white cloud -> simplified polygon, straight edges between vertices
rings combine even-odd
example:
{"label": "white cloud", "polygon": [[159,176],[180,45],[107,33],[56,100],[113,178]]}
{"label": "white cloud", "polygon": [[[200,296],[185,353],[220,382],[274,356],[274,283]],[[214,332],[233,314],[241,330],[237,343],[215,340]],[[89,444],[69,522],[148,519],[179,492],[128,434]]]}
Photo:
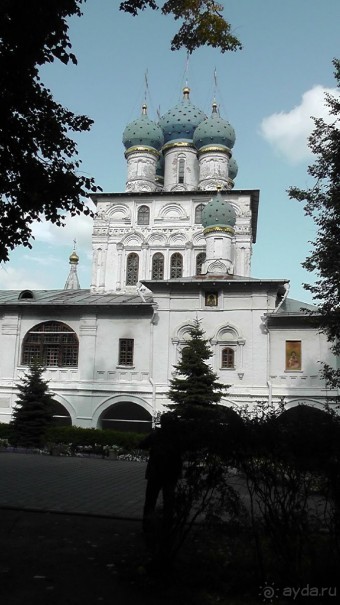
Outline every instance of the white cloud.
{"label": "white cloud", "polygon": [[[93,219],[88,216],[82,215],[73,216],[67,215],[65,227],[59,227],[51,223],[44,220],[41,222],[35,222],[33,225],[32,230],[35,240],[55,245],[69,245],[71,249],[75,238],[77,242],[77,248],[89,248],[91,242]],[[90,208],[95,209],[94,205]]]}
{"label": "white cloud", "polygon": [[7,265],[0,265],[0,288],[6,290],[30,289],[34,290],[45,289],[46,285],[39,281],[26,270],[14,268]]}
{"label": "white cloud", "polygon": [[286,112],[282,112],[273,114],[263,119],[260,128],[261,135],[271,144],[274,149],[284,156],[289,161],[294,164],[309,158],[311,153],[308,147],[308,138],[314,128],[314,123],[311,117],[321,117],[327,122],[331,121],[329,114],[329,109],[325,104],[325,93],[329,93],[335,96],[339,96],[338,90],[327,88],[318,85],[302,94],[301,104]]}

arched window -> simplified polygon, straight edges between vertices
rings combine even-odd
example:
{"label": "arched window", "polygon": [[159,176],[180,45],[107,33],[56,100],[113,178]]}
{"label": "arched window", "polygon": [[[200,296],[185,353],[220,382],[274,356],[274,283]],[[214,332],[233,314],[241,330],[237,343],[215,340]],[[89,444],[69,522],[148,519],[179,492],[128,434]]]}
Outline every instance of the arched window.
{"label": "arched window", "polygon": [[185,158],[181,157],[180,157],[178,161],[178,184],[183,184],[185,180]]}
{"label": "arched window", "polygon": [[179,253],[175,253],[171,255],[170,266],[170,278],[178,278],[182,277],[183,269],[183,258],[181,254]]}
{"label": "arched window", "polygon": [[195,211],[195,224],[201,224],[202,222],[202,212],[205,206],[203,205],[205,204],[200,204],[196,206]]}
{"label": "arched window", "polygon": [[134,253],[130,253],[127,257],[126,280],[126,285],[136,285],[138,281],[139,258],[138,254]]}
{"label": "arched window", "polygon": [[152,279],[163,279],[164,277],[164,258],[163,254],[159,253],[155,253],[152,258]]}
{"label": "arched window", "polygon": [[200,275],[202,272],[202,266],[206,258],[206,253],[204,252],[202,252],[198,254],[196,258],[196,275]]}
{"label": "arched window", "polygon": [[222,349],[222,354],[221,367],[223,368],[227,368],[231,369],[235,367],[234,358],[234,351],[235,350],[230,347],[226,347]]}
{"label": "arched window", "polygon": [[150,210],[148,206],[144,205],[142,205],[138,210],[137,220],[137,224],[140,225],[148,225],[150,221]]}
{"label": "arched window", "polygon": [[30,290],[24,290],[19,294],[18,299],[21,300],[25,300],[34,299],[34,295],[32,291]]}
{"label": "arched window", "polygon": [[43,366],[52,367],[56,366],[61,367],[78,367],[78,338],[74,331],[64,323],[56,321],[49,321],[34,326],[25,336],[22,349],[22,365],[29,365],[35,362],[40,362]]}

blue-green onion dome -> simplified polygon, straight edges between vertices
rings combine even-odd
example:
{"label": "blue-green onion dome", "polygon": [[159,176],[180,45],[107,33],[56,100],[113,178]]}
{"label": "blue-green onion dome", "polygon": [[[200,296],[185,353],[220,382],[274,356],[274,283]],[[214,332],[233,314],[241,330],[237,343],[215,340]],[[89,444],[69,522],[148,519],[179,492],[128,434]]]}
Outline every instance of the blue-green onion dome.
{"label": "blue-green onion dome", "polygon": [[192,142],[194,132],[196,128],[206,117],[205,113],[191,103],[189,96],[190,90],[187,86],[183,90],[183,100],[180,102],[167,112],[160,118],[159,122],[164,134],[164,142],[166,143],[170,141],[188,141]]}
{"label": "blue-green onion dome", "polygon": [[238,166],[236,161],[232,156],[229,161],[229,163],[228,176],[233,180],[235,179],[238,173]]}
{"label": "blue-green onion dome", "polygon": [[213,102],[213,105],[211,117],[205,120],[198,125],[194,133],[193,139],[195,146],[199,149],[208,145],[221,145],[230,149],[234,146],[236,136],[233,128],[228,121],[222,119],[217,111],[217,104]]}
{"label": "blue-green onion dome", "polygon": [[217,194],[217,196],[205,206],[202,212],[202,224],[205,229],[211,227],[218,227],[222,228],[229,227],[233,228],[236,222],[236,213],[234,209],[229,202],[223,200],[220,194]]}
{"label": "blue-green onion dome", "polygon": [[162,130],[158,124],[150,119],[147,114],[147,106],[144,104],[142,108],[142,113],[139,119],[136,120],[127,125],[123,134],[123,143],[126,149],[136,146],[144,146],[153,148],[159,151],[162,146],[164,141],[164,138]]}

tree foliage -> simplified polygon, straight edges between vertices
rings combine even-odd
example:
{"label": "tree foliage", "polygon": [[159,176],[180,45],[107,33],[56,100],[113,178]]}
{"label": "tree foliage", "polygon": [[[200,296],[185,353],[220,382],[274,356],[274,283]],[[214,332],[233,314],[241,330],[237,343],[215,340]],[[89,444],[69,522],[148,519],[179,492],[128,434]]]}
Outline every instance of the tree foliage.
{"label": "tree foliage", "polygon": [[[25,2],[18,0],[0,0],[0,161],[1,165],[0,182],[0,223],[2,235],[0,245],[0,262],[9,260],[9,251],[21,244],[31,248],[32,221],[45,219],[59,226],[65,225],[65,212],[75,215],[82,213],[91,214],[84,200],[98,190],[93,179],[82,175],[80,171],[81,163],[78,157],[76,144],[72,138],[72,133],[88,131],[93,121],[84,115],[77,115],[54,100],[50,90],[46,88],[40,78],[39,71],[40,67],[57,59],[65,64],[78,62],[72,52],[68,31],[68,17],[82,15],[81,7],[87,0],[32,0]],[[184,46],[191,52],[201,45],[210,45],[223,51],[241,48],[240,42],[231,34],[230,24],[221,16],[222,7],[211,0],[169,0],[160,7],[164,15],[173,15],[175,19],[183,19],[183,24],[171,43],[173,50]],[[154,9],[159,7],[154,0],[128,0],[120,4],[120,9],[135,15],[146,7]]]}
{"label": "tree foliage", "polygon": [[182,351],[181,361],[175,367],[176,375],[170,382],[169,398],[177,405],[171,406],[179,414],[187,414],[189,409],[192,414],[192,408],[198,407],[203,408],[211,407],[214,404],[219,403],[226,390],[225,386],[217,381],[217,376],[213,371],[208,363],[212,353],[208,345],[208,340],[204,339],[204,332],[200,326],[199,320],[195,320],[193,325],[189,332],[190,339]]}
{"label": "tree foliage", "polygon": [[80,6],[83,0],[50,0],[46,2],[35,0],[24,3],[19,0],[0,0],[0,161],[1,165],[0,182],[0,222],[2,235],[0,245],[0,261],[7,261],[9,250],[20,244],[31,247],[32,221],[44,218],[58,225],[64,225],[64,213],[69,211],[73,215],[89,211],[83,199],[96,189],[93,179],[81,176],[76,144],[70,137],[70,133],[88,131],[93,121],[82,115],[76,115],[55,101],[51,93],[40,80],[39,67],[56,59],[66,63],[76,63],[76,59],[70,48],[67,19],[72,15],[81,15]]}
{"label": "tree foliage", "polygon": [[171,42],[171,50],[177,50],[184,47],[190,53],[200,47],[205,45],[217,48],[222,52],[231,51],[235,51],[242,48],[242,44],[232,32],[231,24],[222,16],[223,9],[222,5],[212,0],[170,0],[160,3],[153,0],[126,0],[120,4],[120,9],[130,13],[136,16],[141,9],[150,8],[154,10],[161,9],[162,14],[167,15],[172,15],[175,20],[184,20],[179,30],[175,35]]}
{"label": "tree foliage", "polygon": [[12,426],[13,428],[13,442],[17,445],[25,447],[40,447],[44,445],[45,441],[45,434],[48,427],[51,426],[53,418],[53,400],[48,389],[48,383],[42,379],[42,375],[44,370],[39,364],[35,364],[30,367],[28,372],[22,380],[17,386],[19,393],[16,407],[13,412]]}
{"label": "tree foliage", "polygon": [[[314,118],[315,128],[309,140],[309,146],[316,158],[314,164],[308,167],[308,173],[314,180],[313,186],[307,189],[300,189],[295,187],[289,188],[289,196],[304,203],[304,208],[307,215],[312,216],[317,228],[317,234],[312,251],[303,264],[306,269],[311,272],[316,272],[317,278],[314,284],[305,285],[306,289],[312,293],[315,302],[318,306],[318,314],[317,321],[319,326],[326,334],[336,355],[340,354],[340,95],[326,94],[325,103],[329,109],[330,123],[321,118]],[[324,373],[330,384],[334,386],[340,385],[340,372],[334,371],[330,367],[324,366]],[[340,89],[340,61],[334,58],[333,64],[335,69],[334,73],[338,88]]]}

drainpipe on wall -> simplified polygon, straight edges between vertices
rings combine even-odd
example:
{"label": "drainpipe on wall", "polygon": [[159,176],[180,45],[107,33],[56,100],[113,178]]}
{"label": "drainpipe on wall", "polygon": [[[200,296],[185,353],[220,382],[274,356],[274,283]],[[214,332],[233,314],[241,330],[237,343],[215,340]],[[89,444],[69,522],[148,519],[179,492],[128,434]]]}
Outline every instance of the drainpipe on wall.
{"label": "drainpipe on wall", "polygon": [[268,388],[269,404],[270,406],[272,403],[272,385],[271,381],[268,380],[267,382]]}
{"label": "drainpipe on wall", "polygon": [[155,384],[153,378],[153,366],[154,344],[154,325],[157,324],[159,318],[157,311],[158,305],[153,305],[153,315],[151,319],[150,326],[150,351],[149,374],[149,381],[151,385],[152,389],[152,408],[153,412],[152,417],[152,428],[155,429],[156,415],[156,389]]}

